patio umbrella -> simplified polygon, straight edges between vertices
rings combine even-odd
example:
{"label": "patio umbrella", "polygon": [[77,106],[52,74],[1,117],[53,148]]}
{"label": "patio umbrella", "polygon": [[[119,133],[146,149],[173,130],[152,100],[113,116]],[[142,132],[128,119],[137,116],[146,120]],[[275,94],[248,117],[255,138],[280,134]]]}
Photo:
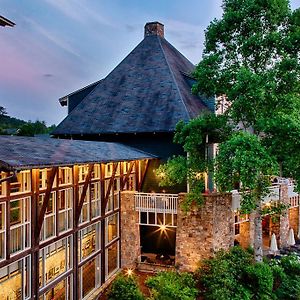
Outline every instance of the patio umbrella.
{"label": "patio umbrella", "polygon": [[271,254],[275,254],[278,250],[277,241],[275,233],[273,233],[271,237],[270,248],[269,250]]}
{"label": "patio umbrella", "polygon": [[291,246],[295,245],[294,231],[292,228],[289,230],[288,241],[288,245]]}

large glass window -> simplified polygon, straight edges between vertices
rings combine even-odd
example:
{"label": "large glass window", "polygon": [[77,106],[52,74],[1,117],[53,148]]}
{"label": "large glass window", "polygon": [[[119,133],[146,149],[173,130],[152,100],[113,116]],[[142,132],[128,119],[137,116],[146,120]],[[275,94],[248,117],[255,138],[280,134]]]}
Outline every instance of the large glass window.
{"label": "large glass window", "polygon": [[89,261],[82,266],[79,271],[79,285],[80,299],[87,298],[87,296],[91,294],[96,288],[100,287],[100,273],[101,275],[100,266],[100,260],[101,256],[99,255],[93,259]]}
{"label": "large glass window", "polygon": [[59,185],[64,185],[71,184],[72,182],[72,168],[68,167],[60,167],[59,170],[59,175],[58,177]]}
{"label": "large glass window", "polygon": [[79,182],[84,182],[86,177],[88,173],[89,166],[87,165],[82,165],[84,166],[79,166]]}
{"label": "large glass window", "polygon": [[73,190],[74,189],[70,188],[68,189],[62,190],[58,192],[58,225],[58,231],[60,232],[64,232],[72,228],[72,208],[73,194]]}
{"label": "large glass window", "polygon": [[[90,220],[90,209],[89,192],[89,187],[86,192],[86,193],[83,204],[80,215],[79,221],[80,225],[82,223],[84,223]],[[79,198],[80,200],[83,190],[83,185],[79,186]]]}
{"label": "large glass window", "polygon": [[[108,213],[118,208],[119,208],[119,200],[120,182],[120,178],[115,178],[112,186],[111,187],[106,208],[106,213]],[[105,196],[107,192],[109,187],[110,181],[110,179],[106,179],[105,182]]]}
{"label": "large glass window", "polygon": [[25,299],[29,299],[31,295],[30,294],[31,273],[30,266],[30,256],[22,259],[7,266],[0,269],[0,299],[18,300]]}
{"label": "large glass window", "polygon": [[[40,238],[43,241],[52,237],[56,236],[56,192],[51,192],[48,205],[46,209],[46,213],[45,214],[42,228]],[[44,202],[45,194],[40,194],[39,197],[39,208],[41,209],[42,205]]]}
{"label": "large glass window", "polygon": [[39,266],[40,270],[40,275],[39,284],[41,287],[46,285],[62,274],[64,273],[72,267],[72,237],[67,237],[41,249],[39,254],[40,256]]}
{"label": "large glass window", "polygon": [[101,214],[101,197],[100,182],[95,182],[97,183],[91,183],[90,187],[91,189],[91,209],[92,219],[100,216]]}
{"label": "large glass window", "polygon": [[91,176],[92,179],[99,179],[100,177],[100,164],[94,164],[93,170]]}
{"label": "large glass window", "polygon": [[119,242],[117,242],[113,244],[106,249],[106,278],[107,278],[114,274],[119,268]]}
{"label": "large glass window", "polygon": [[22,171],[15,176],[11,181],[10,186],[10,193],[13,194],[21,193],[26,192],[30,192],[31,188],[31,174],[30,170],[25,170],[27,171]]}
{"label": "large glass window", "polygon": [[93,253],[97,252],[100,248],[100,241],[101,235],[100,226],[100,222],[95,224],[94,224],[87,227],[79,231],[78,242],[79,260],[81,261],[89,256]]}
{"label": "large glass window", "polygon": [[51,288],[41,296],[38,298],[41,300],[67,300],[73,299],[72,294],[72,280],[71,276],[69,276],[55,285],[55,286]]}
{"label": "large glass window", "polygon": [[6,246],[5,248],[6,237],[5,239],[6,233],[6,229],[5,231],[6,225],[6,217],[5,208],[6,204],[4,203],[0,203],[0,260],[5,259],[5,255],[6,255],[5,250]]}
{"label": "large glass window", "polygon": [[24,198],[10,201],[10,253],[13,254],[20,251],[24,250],[30,247],[30,239],[31,235],[30,228],[30,197]]}
{"label": "large glass window", "polygon": [[119,214],[117,213],[113,215],[106,218],[106,244],[107,244],[119,237]]}

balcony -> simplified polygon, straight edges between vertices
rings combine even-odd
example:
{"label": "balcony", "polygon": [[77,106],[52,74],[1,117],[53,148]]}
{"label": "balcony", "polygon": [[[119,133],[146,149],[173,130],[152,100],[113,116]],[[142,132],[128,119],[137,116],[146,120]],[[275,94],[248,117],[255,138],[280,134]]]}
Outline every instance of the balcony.
{"label": "balcony", "polygon": [[177,214],[178,200],[178,195],[176,194],[172,194],[144,193],[136,193],[135,196],[135,209],[140,212],[147,212],[175,214]]}

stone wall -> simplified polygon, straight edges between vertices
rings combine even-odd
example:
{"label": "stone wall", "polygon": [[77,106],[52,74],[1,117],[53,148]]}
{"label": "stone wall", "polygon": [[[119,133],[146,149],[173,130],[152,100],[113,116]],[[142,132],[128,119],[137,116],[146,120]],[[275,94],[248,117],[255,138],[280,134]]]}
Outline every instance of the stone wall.
{"label": "stone wall", "polygon": [[240,246],[244,248],[248,248],[251,244],[250,243],[250,222],[248,221],[246,222],[240,223],[240,230],[238,235],[236,235],[235,239],[238,241]]}
{"label": "stone wall", "polygon": [[180,271],[194,271],[197,267],[200,261],[213,256],[215,252],[221,249],[227,249],[234,244],[234,235],[233,228],[234,218],[231,206],[232,199],[230,195],[220,196],[222,195],[214,194],[205,196],[205,204],[201,207],[193,206],[189,212],[185,213],[181,208],[181,204],[186,194],[179,194],[179,203],[177,221],[176,246],[175,262]]}
{"label": "stone wall", "polygon": [[299,218],[299,207],[296,207],[289,209],[289,217],[290,227],[293,228],[295,236],[299,235],[298,234]]}
{"label": "stone wall", "polygon": [[121,268],[134,268],[140,256],[140,231],[138,221],[139,223],[139,216],[137,211],[135,211],[134,194],[135,192],[127,191],[121,193],[121,234]]}

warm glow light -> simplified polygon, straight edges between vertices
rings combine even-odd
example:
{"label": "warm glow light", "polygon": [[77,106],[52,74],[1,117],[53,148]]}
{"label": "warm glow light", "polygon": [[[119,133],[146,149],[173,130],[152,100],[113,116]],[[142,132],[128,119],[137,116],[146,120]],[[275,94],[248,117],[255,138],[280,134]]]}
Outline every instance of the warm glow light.
{"label": "warm glow light", "polygon": [[161,231],[166,231],[166,226],[164,225],[160,225],[159,227]]}
{"label": "warm glow light", "polygon": [[126,274],[128,276],[132,276],[133,274],[133,270],[131,269],[127,269]]}
{"label": "warm glow light", "polygon": [[270,207],[271,205],[271,203],[269,202],[265,204],[266,206]]}

